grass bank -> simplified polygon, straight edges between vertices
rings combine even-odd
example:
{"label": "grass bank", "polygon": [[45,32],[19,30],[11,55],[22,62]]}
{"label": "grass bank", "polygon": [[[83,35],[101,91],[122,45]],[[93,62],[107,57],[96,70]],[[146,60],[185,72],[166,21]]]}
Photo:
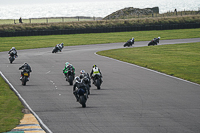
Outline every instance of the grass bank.
{"label": "grass bank", "polygon": [[63,35],[59,35],[39,36],[35,36],[15,37],[0,37],[0,52],[4,51],[8,51],[11,47],[16,47],[17,50],[24,49],[42,48],[47,47],[52,47],[59,43],[63,42],[65,47],[66,46],[78,45],[95,44],[112,43],[121,42],[125,42],[129,39],[133,37],[135,38],[135,41],[149,41],[155,37],[161,36],[161,40],[173,39],[194,38],[199,38],[200,36],[200,28],[196,28],[198,29],[189,29],[169,30],[149,31],[142,31],[122,32],[105,33],[85,34],[79,34]]}
{"label": "grass bank", "polygon": [[27,31],[38,30],[36,31],[43,30],[50,30],[77,29],[97,28],[104,28],[115,27],[132,26],[151,25],[158,25],[163,24],[161,25],[173,24],[192,23],[200,23],[200,15],[187,15],[185,16],[175,16],[161,17],[141,18],[123,19],[109,20],[89,21],[70,22],[66,22],[48,23],[34,23],[10,24],[4,24],[0,25],[0,32],[8,32],[23,31]]}
{"label": "grass bank", "polygon": [[24,108],[22,104],[21,103],[18,98],[13,91],[12,92],[8,85],[3,79],[0,75],[0,132],[3,132],[8,131],[16,127],[16,125],[18,125],[20,121],[23,117],[22,109]]}
{"label": "grass bank", "polygon": [[151,69],[177,77],[193,82],[200,84],[200,68],[199,70],[200,62],[200,42],[196,43],[181,44],[167,45],[161,45],[149,47],[141,47],[124,49],[120,49],[110,50],[98,52],[96,53],[101,55],[106,56],[134,64],[145,67]]}

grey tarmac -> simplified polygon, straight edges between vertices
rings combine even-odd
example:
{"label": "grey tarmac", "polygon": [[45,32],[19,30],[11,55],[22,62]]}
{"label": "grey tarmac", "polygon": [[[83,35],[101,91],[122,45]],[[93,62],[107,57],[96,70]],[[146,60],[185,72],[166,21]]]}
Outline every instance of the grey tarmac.
{"label": "grey tarmac", "polygon": [[[113,43],[111,44],[101,44],[64,47],[63,52],[51,54],[53,47],[49,48],[22,50],[18,50],[19,57],[10,65],[7,52],[0,52],[0,70],[25,100],[32,109],[40,118],[47,127],[54,133],[77,133],[81,132],[94,133],[169,133],[195,133],[200,132],[200,85],[189,82],[137,66],[94,54],[98,51],[110,49],[123,48],[123,43]],[[95,63],[100,68],[103,74],[103,83],[99,91],[93,84],[91,88],[91,94],[88,99],[86,108],[82,108],[80,104],[76,102],[75,98],[72,93],[72,87],[66,82],[62,72],[65,62],[69,62],[75,66],[77,76],[82,69],[89,73]],[[26,61],[32,68],[30,80],[25,87],[21,85],[19,68]],[[162,39],[158,45],[193,42],[200,42],[200,38],[191,39],[163,40]],[[147,46],[148,40],[134,43],[133,47]]]}

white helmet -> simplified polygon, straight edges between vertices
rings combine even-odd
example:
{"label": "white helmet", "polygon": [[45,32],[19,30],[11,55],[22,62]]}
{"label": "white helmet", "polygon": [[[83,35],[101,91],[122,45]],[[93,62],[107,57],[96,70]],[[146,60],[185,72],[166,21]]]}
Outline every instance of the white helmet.
{"label": "white helmet", "polygon": [[81,70],[80,73],[83,74],[85,73],[85,70]]}
{"label": "white helmet", "polygon": [[12,47],[12,49],[15,49],[15,47]]}
{"label": "white helmet", "polygon": [[77,75],[75,78],[76,82],[80,83],[81,81],[81,80]]}
{"label": "white helmet", "polygon": [[69,64],[69,62],[66,62],[65,65],[68,66]]}
{"label": "white helmet", "polygon": [[160,39],[160,37],[157,38]]}

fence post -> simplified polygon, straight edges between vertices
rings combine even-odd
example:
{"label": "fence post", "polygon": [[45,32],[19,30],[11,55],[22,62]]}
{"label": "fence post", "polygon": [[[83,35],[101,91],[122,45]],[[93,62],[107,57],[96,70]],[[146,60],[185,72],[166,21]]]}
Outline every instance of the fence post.
{"label": "fence post", "polygon": [[14,24],[17,24],[15,22],[15,18],[14,20]]}
{"label": "fence post", "polygon": [[79,15],[78,17],[78,22],[79,20]]}
{"label": "fence post", "polygon": [[29,19],[30,24],[31,23],[31,19]]}
{"label": "fence post", "polygon": [[48,23],[48,18],[46,18],[46,23]]}

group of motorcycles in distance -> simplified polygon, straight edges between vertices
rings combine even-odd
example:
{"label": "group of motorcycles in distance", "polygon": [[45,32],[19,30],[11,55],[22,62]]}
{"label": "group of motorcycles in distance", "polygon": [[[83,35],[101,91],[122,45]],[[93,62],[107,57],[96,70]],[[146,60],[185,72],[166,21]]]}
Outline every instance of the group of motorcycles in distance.
{"label": "group of motorcycles in distance", "polygon": [[[157,45],[158,42],[159,44],[160,37],[156,38],[155,38],[151,40],[148,44],[148,46],[152,46]],[[133,45],[134,43],[134,38],[130,39],[122,46],[127,47],[125,46],[129,47]]]}

